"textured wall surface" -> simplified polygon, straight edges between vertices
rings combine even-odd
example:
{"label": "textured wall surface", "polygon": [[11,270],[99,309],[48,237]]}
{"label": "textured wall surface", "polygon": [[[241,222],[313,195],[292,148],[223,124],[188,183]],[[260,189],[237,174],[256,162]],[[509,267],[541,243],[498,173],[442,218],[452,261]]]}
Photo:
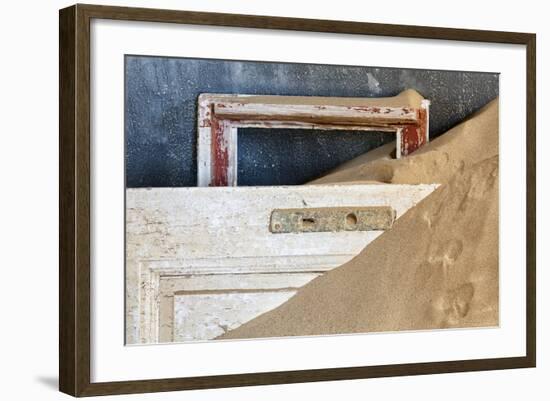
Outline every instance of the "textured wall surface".
{"label": "textured wall surface", "polygon": [[[127,56],[125,65],[126,87],[126,178],[128,187],[196,186],[196,124],[197,98],[200,93],[222,93],[364,97],[393,96],[408,88],[414,89],[433,102],[430,111],[430,134],[433,138],[450,128],[497,96],[499,91],[498,74],[465,72],[346,66],[257,62],[155,57]],[[306,130],[272,130],[244,129],[239,132],[238,183],[244,185],[301,184],[320,175],[341,163],[391,140],[391,136],[380,133],[369,135],[350,132],[317,132],[313,135]]]}

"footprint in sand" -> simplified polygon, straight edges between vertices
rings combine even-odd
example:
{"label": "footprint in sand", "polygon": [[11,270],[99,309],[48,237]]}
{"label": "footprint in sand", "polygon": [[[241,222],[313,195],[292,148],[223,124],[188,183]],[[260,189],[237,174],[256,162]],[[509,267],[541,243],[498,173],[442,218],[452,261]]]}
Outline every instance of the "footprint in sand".
{"label": "footprint in sand", "polygon": [[454,170],[458,173],[463,173],[465,168],[465,163],[463,160],[459,160],[461,161],[456,162],[454,166]]}
{"label": "footprint in sand", "polygon": [[438,321],[441,328],[455,327],[460,324],[461,320],[465,318],[469,313],[472,300],[474,296],[474,286],[471,282],[467,282],[457,287],[447,291],[440,297],[434,300],[432,304],[432,316]]}
{"label": "footprint in sand", "polygon": [[439,283],[447,277],[449,270],[462,253],[463,246],[462,241],[453,239],[440,244],[432,242],[428,251],[427,260],[423,262],[416,268],[414,278],[416,286],[420,288],[428,286],[435,283]]}
{"label": "footprint in sand", "polygon": [[[428,228],[433,229],[431,228],[437,227],[438,223],[441,218],[445,218],[445,212],[449,207],[449,203],[441,201],[436,204],[432,204],[432,208],[425,211],[422,217],[424,221],[428,223]],[[436,190],[441,191],[438,195],[442,200],[446,199],[449,195],[449,191],[450,191],[448,187],[441,187]]]}
{"label": "footprint in sand", "polygon": [[432,216],[430,212],[427,211],[423,213],[422,216],[423,221],[425,222],[429,230],[430,229],[432,228]]}
{"label": "footprint in sand", "polygon": [[491,191],[496,183],[498,182],[498,167],[496,167],[488,174],[489,178],[482,180],[471,180],[470,187],[467,192],[464,196],[459,205],[458,210],[462,212],[466,210],[470,204],[470,203],[485,199],[487,192]]}
{"label": "footprint in sand", "polygon": [[440,275],[442,269],[441,265],[431,263],[427,261],[418,266],[415,272],[415,287],[418,288],[428,287],[434,280],[434,278]]}
{"label": "footprint in sand", "polygon": [[460,319],[466,317],[470,309],[470,305],[474,295],[474,287],[472,283],[468,282],[453,290],[448,291],[445,297],[446,301],[445,304],[449,306],[446,311],[447,316],[446,323],[449,325],[455,325],[459,323]]}
{"label": "footprint in sand", "polygon": [[463,248],[463,244],[461,240],[456,239],[452,239],[447,241],[442,244],[438,244],[436,241],[431,243],[428,249],[428,262],[432,264],[442,264],[445,271],[446,272],[459,257],[462,252]]}
{"label": "footprint in sand", "polygon": [[458,258],[462,252],[463,248],[463,244],[461,240],[454,239],[447,241],[442,247],[442,252],[444,261],[445,260],[450,264],[454,263]]}
{"label": "footprint in sand", "polygon": [[[438,278],[439,285],[445,286],[446,279],[449,275],[450,271],[455,263],[459,258],[463,250],[463,242],[457,239],[452,239],[442,243],[432,242],[428,250],[428,259],[418,267],[416,271],[415,280],[418,287],[423,287],[434,281],[434,277],[437,272]],[[466,283],[457,288],[445,291],[442,295],[433,301],[432,305],[432,309],[441,320],[443,327],[450,326],[458,324],[459,320],[468,314],[470,302],[473,296],[474,288],[471,283]]]}

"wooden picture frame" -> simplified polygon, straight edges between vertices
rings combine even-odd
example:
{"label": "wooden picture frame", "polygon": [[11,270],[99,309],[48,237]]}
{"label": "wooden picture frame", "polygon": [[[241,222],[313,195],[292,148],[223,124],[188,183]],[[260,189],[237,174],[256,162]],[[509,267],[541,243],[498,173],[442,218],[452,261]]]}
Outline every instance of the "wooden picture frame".
{"label": "wooden picture frame", "polygon": [[[352,22],[195,12],[87,5],[78,4],[61,10],[59,15],[60,41],[60,86],[59,121],[60,125],[59,250],[59,391],[75,396],[86,396],[259,385],[444,373],[534,367],[536,363],[536,163],[536,76],[536,38],[535,34]],[[91,382],[90,275],[90,212],[91,208],[90,179],[90,23],[91,19],[101,19],[248,28],[264,28],[281,30],[354,34],[411,38],[517,44],[526,46],[526,92],[527,189],[526,198],[527,210],[525,275],[526,279],[526,355],[521,357],[445,361],[388,365],[254,373],[110,382]]]}
{"label": "wooden picture frame", "polygon": [[[419,108],[389,107],[376,106],[377,100],[369,99],[374,106],[364,107],[368,100],[359,98],[352,99],[321,97],[225,95],[201,94],[198,100],[198,186],[237,186],[237,128],[262,127],[296,129],[304,128],[324,130],[344,130],[387,132],[396,134],[396,159],[409,154],[429,141],[429,100],[423,100]],[[212,161],[210,155],[217,155]]]}

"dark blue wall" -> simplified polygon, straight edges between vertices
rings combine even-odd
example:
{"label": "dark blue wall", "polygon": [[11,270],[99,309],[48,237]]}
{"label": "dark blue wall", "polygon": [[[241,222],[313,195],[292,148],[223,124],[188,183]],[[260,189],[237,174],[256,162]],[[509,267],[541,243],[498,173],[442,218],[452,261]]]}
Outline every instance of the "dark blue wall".
{"label": "dark blue wall", "polygon": [[[136,56],[126,56],[125,70],[126,84],[125,105],[126,133],[126,173],[127,187],[196,186],[196,104],[199,93],[224,93],[362,97],[392,96],[408,88],[415,89],[432,102],[430,113],[430,136],[435,137],[462,120],[498,95],[498,74],[427,70],[237,61]],[[320,175],[341,163],[391,140],[391,136],[382,134],[368,135],[351,132],[316,132],[314,136],[304,130],[285,130],[285,135],[279,135],[273,130],[245,129],[239,131],[238,162],[239,166],[238,181],[240,185],[301,184]]]}

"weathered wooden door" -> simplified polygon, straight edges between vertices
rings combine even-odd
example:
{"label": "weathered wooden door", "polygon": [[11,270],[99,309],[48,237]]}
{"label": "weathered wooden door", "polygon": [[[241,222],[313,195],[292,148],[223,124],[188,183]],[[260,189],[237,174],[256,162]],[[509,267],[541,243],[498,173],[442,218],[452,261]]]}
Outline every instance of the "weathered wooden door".
{"label": "weathered wooden door", "polygon": [[[153,343],[212,339],[281,304],[294,295],[297,289],[325,272],[349,261],[383,231],[360,225],[369,216],[356,213],[352,219],[333,226],[332,231],[317,231],[313,228],[289,232],[273,226],[273,212],[280,209],[311,210],[338,208],[358,209],[374,206],[390,207],[397,218],[433,191],[438,185],[413,185],[360,184],[354,185],[315,185],[280,187],[236,187],[128,189],[126,219],[127,247],[127,343]],[[348,214],[335,213],[331,218],[349,218]],[[325,218],[322,211],[315,219]],[[318,222],[304,221],[310,225]]]}

